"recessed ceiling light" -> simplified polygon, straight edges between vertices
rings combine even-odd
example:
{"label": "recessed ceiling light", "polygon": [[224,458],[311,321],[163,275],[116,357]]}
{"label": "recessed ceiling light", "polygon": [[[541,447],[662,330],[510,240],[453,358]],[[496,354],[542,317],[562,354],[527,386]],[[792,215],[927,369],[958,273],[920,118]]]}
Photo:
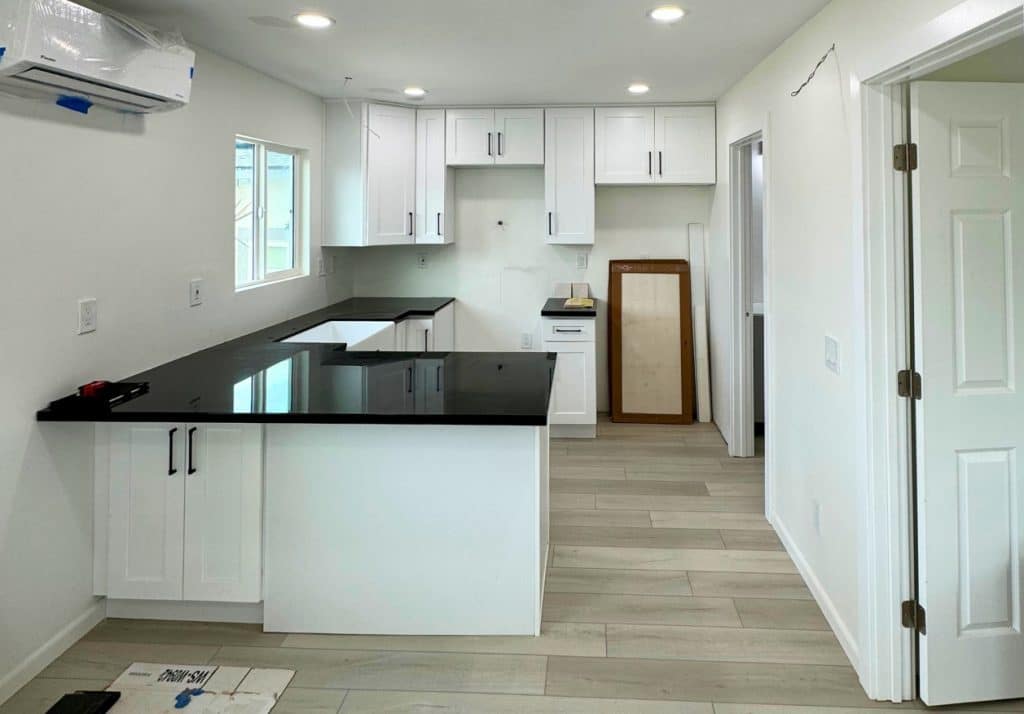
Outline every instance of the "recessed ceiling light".
{"label": "recessed ceiling light", "polygon": [[651,10],[647,15],[656,22],[668,24],[676,22],[683,18],[686,13],[683,9],[678,6],[670,5],[660,6]]}
{"label": "recessed ceiling light", "polygon": [[637,82],[629,85],[628,90],[631,94],[638,95],[646,94],[651,88],[646,84]]}
{"label": "recessed ceiling light", "polygon": [[311,12],[303,12],[294,16],[295,22],[304,27],[312,29],[325,29],[336,23],[334,19],[319,13]]}
{"label": "recessed ceiling light", "polygon": [[403,90],[405,95],[412,98],[421,98],[428,94],[426,90],[420,87],[410,86]]}

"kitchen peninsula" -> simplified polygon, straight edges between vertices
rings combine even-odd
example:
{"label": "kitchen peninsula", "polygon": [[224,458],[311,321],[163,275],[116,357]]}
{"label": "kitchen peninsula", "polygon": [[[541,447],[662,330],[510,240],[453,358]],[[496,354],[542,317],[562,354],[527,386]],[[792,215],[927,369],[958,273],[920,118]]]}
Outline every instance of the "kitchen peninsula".
{"label": "kitchen peninsula", "polygon": [[263,621],[265,631],[374,634],[538,635],[548,540],[548,417],[556,356],[549,353],[455,353],[452,299],[351,300],[179,359],[125,380],[148,385],[148,392],[112,408],[54,407],[38,412],[38,420],[96,423],[95,594],[108,597],[108,615]]}

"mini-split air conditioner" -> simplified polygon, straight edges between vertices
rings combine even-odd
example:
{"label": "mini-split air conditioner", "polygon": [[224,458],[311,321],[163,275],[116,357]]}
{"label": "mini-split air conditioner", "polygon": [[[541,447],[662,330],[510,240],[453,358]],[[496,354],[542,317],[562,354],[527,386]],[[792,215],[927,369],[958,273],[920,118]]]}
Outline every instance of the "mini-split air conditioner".
{"label": "mini-split air conditioner", "polygon": [[0,0],[0,92],[22,96],[52,98],[61,106],[83,112],[96,105],[131,113],[146,113],[180,108],[189,102],[195,55],[180,39],[162,35],[119,15],[98,12],[66,0]]}

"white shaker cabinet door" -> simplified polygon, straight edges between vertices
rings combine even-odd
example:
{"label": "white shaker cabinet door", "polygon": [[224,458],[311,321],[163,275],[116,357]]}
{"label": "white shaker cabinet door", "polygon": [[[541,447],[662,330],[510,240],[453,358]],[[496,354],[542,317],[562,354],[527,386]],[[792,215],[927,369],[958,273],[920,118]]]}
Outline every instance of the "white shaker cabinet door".
{"label": "white shaker cabinet door", "polygon": [[416,172],[416,112],[412,109],[381,105],[369,105],[366,189],[367,193],[367,245],[410,244],[414,242],[414,227]]}
{"label": "white shaker cabinet door", "polygon": [[495,114],[493,109],[447,109],[446,114],[446,144],[447,164],[457,166],[493,166],[496,146],[494,123]]}
{"label": "white shaker cabinet door", "polygon": [[181,600],[182,594],[183,532],[185,472],[185,427],[178,424],[116,424],[111,427],[109,492],[107,596],[111,598],[130,599]]}
{"label": "white shaker cabinet door", "polygon": [[538,166],[543,165],[545,160],[544,143],[544,110],[537,108],[503,108],[494,110],[495,122],[495,163],[499,165]]}
{"label": "white shaker cabinet door", "polygon": [[714,184],[716,180],[716,123],[714,106],[679,106],[675,107],[657,107],[655,111],[655,143],[656,153],[654,163],[655,182],[669,184]]}
{"label": "white shaker cabinet door", "polygon": [[224,602],[259,602],[261,598],[262,556],[262,426],[255,424],[206,424],[189,426],[186,432],[185,499],[184,599],[189,601]]}
{"label": "white shaker cabinet door", "polygon": [[417,110],[416,223],[416,244],[443,244],[452,242],[454,230],[451,207],[454,193],[454,176],[446,164],[445,110],[441,109]]}
{"label": "white shaker cabinet door", "polygon": [[595,109],[595,152],[597,184],[648,184],[654,182],[654,143],[655,123],[653,107],[603,107]]}
{"label": "white shaker cabinet door", "polygon": [[545,192],[547,242],[551,244],[594,244],[595,212],[594,155],[594,110],[589,108],[562,108],[546,110],[546,133]]}

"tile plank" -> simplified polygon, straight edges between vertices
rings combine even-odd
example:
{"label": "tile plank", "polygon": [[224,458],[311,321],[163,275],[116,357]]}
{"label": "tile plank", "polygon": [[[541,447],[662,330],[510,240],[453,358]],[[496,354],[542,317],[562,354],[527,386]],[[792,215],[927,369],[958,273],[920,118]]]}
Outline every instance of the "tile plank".
{"label": "tile plank", "polygon": [[219,623],[124,619],[107,619],[100,623],[82,639],[89,641],[104,641],[149,644],[207,644],[219,646],[228,644],[277,647],[283,642],[285,635],[274,633],[264,633],[261,624]]}
{"label": "tile plank", "polygon": [[591,493],[556,493],[552,492],[550,499],[550,509],[555,510],[594,509],[596,496]]}
{"label": "tile plank", "polygon": [[566,546],[554,545],[551,565],[557,567],[600,568],[650,570],[693,570],[719,572],[796,573],[795,567],[785,552],[759,551],[638,548],[623,548],[596,546]]}
{"label": "tile plank", "polygon": [[420,692],[386,692],[361,691],[349,693],[340,714],[411,714],[415,712],[436,712],[450,714],[479,714],[483,712],[490,714],[713,714],[713,706],[709,703],[666,702],[616,699],[590,699],[566,697],[493,695]]}
{"label": "tile plank", "polygon": [[315,689],[288,687],[273,708],[273,714],[336,714],[347,694],[347,690]]}
{"label": "tile plank", "polygon": [[551,526],[594,526],[651,528],[651,523],[649,511],[615,511],[607,510],[599,511],[594,509],[584,510],[552,510],[550,516]]}
{"label": "tile plank", "polygon": [[641,510],[697,511],[748,513],[764,514],[764,498],[725,497],[715,497],[661,496],[618,494],[601,494],[596,496],[596,507],[602,509]]}
{"label": "tile plank", "polygon": [[726,547],[718,530],[698,529],[669,529],[637,528],[599,527],[552,525],[550,531],[550,543],[561,545],[580,545],[632,547],[685,548],[722,549]]}
{"label": "tile plank", "polygon": [[545,595],[544,618],[551,621],[600,623],[702,625],[714,627],[735,627],[741,624],[731,600],[722,598],[707,598],[585,593],[549,593]]}
{"label": "tile plank", "polygon": [[751,599],[737,598],[735,603],[744,627],[755,628],[795,629],[808,630],[828,630],[829,626],[816,602],[812,600]]}
{"label": "tile plank", "polygon": [[147,662],[188,665],[208,664],[219,648],[215,645],[157,644],[95,641],[82,640],[71,647],[41,673],[39,677],[48,678],[96,679],[114,680],[133,662]]}
{"label": "tile plank", "polygon": [[736,530],[760,530],[773,531],[772,527],[762,513],[696,512],[680,512],[650,511],[650,517],[653,527],[660,528],[712,528]]}
{"label": "tile plank", "polygon": [[663,496],[682,496],[705,497],[710,495],[709,488],[704,481],[660,481],[577,479],[552,480],[551,493],[588,493],[613,495],[617,494]]}
{"label": "tile plank", "polygon": [[699,596],[720,597],[813,600],[812,595],[800,575],[796,574],[708,572],[688,571],[687,576],[694,594]]}
{"label": "tile plank", "polygon": [[769,550],[780,551],[784,550],[783,544],[773,531],[737,530],[722,530],[721,535],[727,549],[748,550]]}
{"label": "tile plank", "polygon": [[676,571],[654,571],[566,568],[551,567],[548,571],[546,585],[546,592],[592,593],[689,596],[693,594],[689,582],[687,573]]}

